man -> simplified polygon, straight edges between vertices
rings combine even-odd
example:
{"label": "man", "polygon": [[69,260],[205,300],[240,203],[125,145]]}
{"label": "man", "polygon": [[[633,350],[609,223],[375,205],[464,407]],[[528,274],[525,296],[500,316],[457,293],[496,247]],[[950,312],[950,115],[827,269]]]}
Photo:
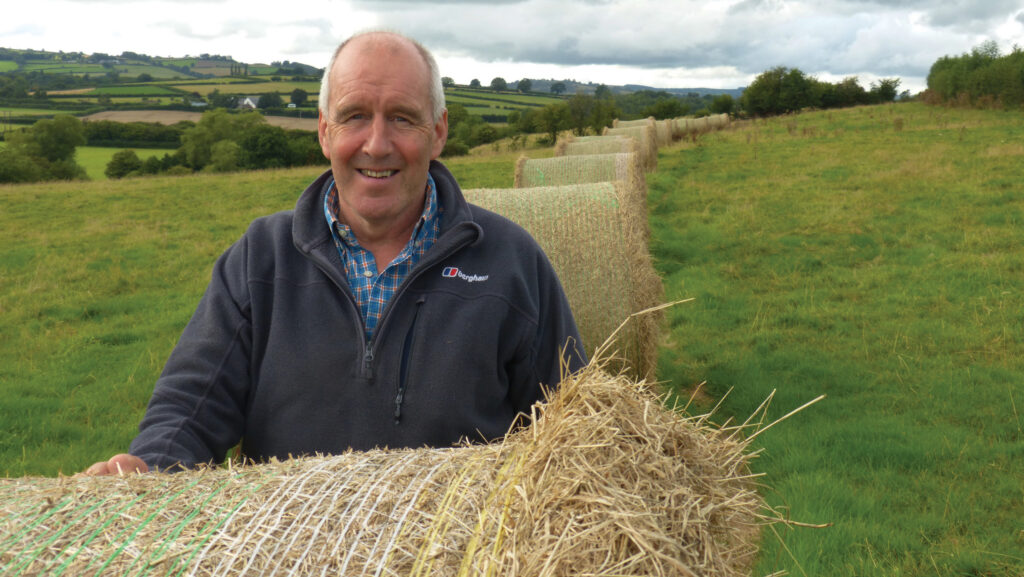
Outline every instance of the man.
{"label": "man", "polygon": [[357,35],[340,45],[326,71],[320,97],[319,140],[332,167],[306,189],[293,210],[255,220],[244,236],[217,261],[210,285],[161,375],[130,452],[93,465],[85,473],[100,475],[220,462],[237,443],[251,460],[384,447],[450,446],[463,440],[478,441],[498,438],[543,395],[541,385],[556,386],[564,367],[574,371],[586,363],[577,329],[557,277],[533,238],[508,220],[466,203],[452,175],[437,160],[447,139],[447,114],[437,66],[429,52],[410,39],[387,31]]}

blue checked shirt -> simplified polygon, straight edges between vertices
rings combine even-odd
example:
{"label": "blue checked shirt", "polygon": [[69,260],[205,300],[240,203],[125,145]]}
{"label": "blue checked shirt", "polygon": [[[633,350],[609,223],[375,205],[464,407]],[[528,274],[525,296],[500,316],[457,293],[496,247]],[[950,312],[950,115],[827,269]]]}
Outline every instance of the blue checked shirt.
{"label": "blue checked shirt", "polygon": [[423,212],[415,227],[408,243],[393,261],[379,273],[372,253],[361,246],[349,226],[338,220],[338,191],[332,176],[324,200],[324,212],[344,267],[348,283],[353,293],[363,319],[365,338],[370,341],[386,305],[420,259],[433,245],[439,234],[440,222],[435,185],[429,173]]}

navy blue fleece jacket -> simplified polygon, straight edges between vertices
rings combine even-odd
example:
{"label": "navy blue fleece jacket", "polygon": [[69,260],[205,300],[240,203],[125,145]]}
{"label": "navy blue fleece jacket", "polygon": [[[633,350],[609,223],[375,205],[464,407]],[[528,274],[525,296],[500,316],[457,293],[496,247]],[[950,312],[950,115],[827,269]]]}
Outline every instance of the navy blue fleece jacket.
{"label": "navy blue fleece jacket", "polygon": [[491,440],[504,435],[518,414],[543,397],[541,384],[555,386],[559,383],[563,350],[570,370],[578,370],[587,361],[569,305],[550,262],[527,232],[503,217],[467,203],[453,177],[443,165],[433,161],[430,172],[437,186],[442,213],[441,235],[388,304],[372,341],[366,342],[359,313],[321,208],[327,171],[304,191],[294,209],[255,220],[246,233],[217,260],[210,284],[161,374],[130,452],[157,469],[221,461],[230,448],[241,442],[244,455],[255,460],[386,447],[452,446],[462,440]]}

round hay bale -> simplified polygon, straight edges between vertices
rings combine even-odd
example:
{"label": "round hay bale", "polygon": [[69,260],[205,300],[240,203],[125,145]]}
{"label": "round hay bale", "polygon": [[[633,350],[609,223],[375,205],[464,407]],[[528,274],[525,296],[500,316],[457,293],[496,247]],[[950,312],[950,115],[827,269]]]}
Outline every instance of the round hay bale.
{"label": "round hay bale", "polygon": [[639,196],[646,200],[646,180],[639,156],[634,153],[610,153],[586,155],[558,156],[549,158],[533,159],[522,155],[517,162],[514,175],[514,188],[621,181],[628,183],[635,188]]}
{"label": "round hay bale", "polygon": [[671,145],[672,139],[672,132],[671,123],[668,119],[654,124],[657,143],[659,147]]}
{"label": "round hay bale", "polygon": [[638,151],[641,156],[646,170],[651,172],[657,169],[657,150],[658,148],[657,137],[653,126],[638,126],[640,127],[618,128],[605,128],[603,135],[608,136],[623,136],[633,138],[637,141],[638,147]]}
{"label": "round hay bale", "polygon": [[[647,245],[647,220],[644,201],[637,197],[637,190],[623,182],[604,182],[522,189],[475,189],[463,191],[469,202],[502,215],[523,227],[535,238],[550,260],[565,290],[587,352],[592,355],[628,315],[662,304],[663,284],[653,267]],[[651,313],[632,321],[617,342],[619,351],[617,368],[621,368],[640,378],[653,378],[657,361],[657,344],[661,315]]]}
{"label": "round hay bale", "polygon": [[613,120],[612,128],[622,128],[642,126],[654,126],[656,119],[652,116],[641,119],[623,121],[618,119]]}
{"label": "round hay bale", "polygon": [[560,138],[555,148],[555,156],[562,156],[617,153],[639,153],[639,148],[636,139],[618,136],[604,136],[576,137],[570,136]]}
{"label": "round hay bale", "polygon": [[646,575],[726,577],[746,574],[757,547],[758,524],[770,521],[747,471],[752,454],[738,430],[709,426],[707,416],[691,417],[667,409],[648,386],[603,372],[593,364],[563,382],[548,403],[536,405],[533,425],[509,435],[503,443],[447,449],[382,450],[215,469],[116,477],[32,478],[0,480],[0,566],[4,575],[61,575],[234,577],[254,575],[511,576],[569,575],[614,576]]}

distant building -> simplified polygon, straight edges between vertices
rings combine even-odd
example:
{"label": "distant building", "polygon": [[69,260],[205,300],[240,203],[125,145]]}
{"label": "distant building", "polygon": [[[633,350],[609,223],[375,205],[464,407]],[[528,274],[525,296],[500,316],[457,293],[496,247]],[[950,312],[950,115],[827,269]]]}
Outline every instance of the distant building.
{"label": "distant building", "polygon": [[258,104],[259,98],[258,96],[247,96],[240,99],[237,107],[240,109],[256,109]]}

